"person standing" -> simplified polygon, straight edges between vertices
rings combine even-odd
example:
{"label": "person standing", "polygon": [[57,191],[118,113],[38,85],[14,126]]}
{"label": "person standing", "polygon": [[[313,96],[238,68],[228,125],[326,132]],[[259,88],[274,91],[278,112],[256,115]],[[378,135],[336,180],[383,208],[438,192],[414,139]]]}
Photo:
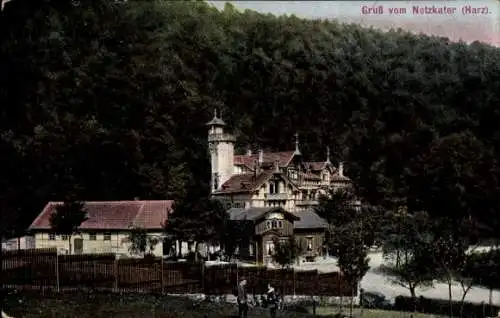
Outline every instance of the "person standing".
{"label": "person standing", "polygon": [[246,284],[247,286],[247,280],[243,277],[242,276],[241,280],[238,285],[237,298],[239,313],[239,318],[247,318],[248,314],[248,300]]}
{"label": "person standing", "polygon": [[271,318],[276,318],[279,300],[277,295],[273,287],[269,284],[268,285],[268,290],[266,294],[267,296],[267,303],[270,310],[270,312]]}

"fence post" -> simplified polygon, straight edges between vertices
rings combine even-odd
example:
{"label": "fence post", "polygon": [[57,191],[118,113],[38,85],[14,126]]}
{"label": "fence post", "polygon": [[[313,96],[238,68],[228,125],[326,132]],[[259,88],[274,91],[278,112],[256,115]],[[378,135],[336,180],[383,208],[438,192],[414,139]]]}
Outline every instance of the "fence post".
{"label": "fence post", "polygon": [[59,254],[57,250],[56,253],[56,290],[58,294],[60,291],[60,285],[59,268]]}
{"label": "fence post", "polygon": [[205,262],[202,258],[201,263],[201,281],[202,293],[205,294]]}
{"label": "fence post", "polygon": [[113,287],[114,292],[117,292],[118,290],[118,275],[119,277],[118,268],[118,258],[117,260],[115,256],[114,266],[115,280],[114,285],[114,289]]}
{"label": "fence post", "polygon": [[296,296],[296,280],[295,269],[296,268],[292,267],[292,271],[293,287],[293,297],[295,300]]}
{"label": "fence post", "polygon": [[162,256],[161,258],[161,294],[164,295],[164,284],[165,286],[164,281],[164,260]]}
{"label": "fence post", "polygon": [[238,262],[236,262],[236,286],[238,286],[239,282],[239,269]]}

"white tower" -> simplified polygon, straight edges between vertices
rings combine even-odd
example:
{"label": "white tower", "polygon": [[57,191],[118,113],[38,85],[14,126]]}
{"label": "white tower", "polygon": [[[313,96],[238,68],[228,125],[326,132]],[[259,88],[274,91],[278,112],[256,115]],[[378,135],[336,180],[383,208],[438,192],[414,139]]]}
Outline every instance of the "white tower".
{"label": "white tower", "polygon": [[211,164],[211,192],[218,190],[224,182],[225,182],[233,175],[234,163],[234,143],[235,139],[233,135],[227,133],[223,130],[226,126],[225,122],[221,119],[217,117],[217,111],[215,111],[213,119],[205,125],[209,127],[208,136],[208,141]]}

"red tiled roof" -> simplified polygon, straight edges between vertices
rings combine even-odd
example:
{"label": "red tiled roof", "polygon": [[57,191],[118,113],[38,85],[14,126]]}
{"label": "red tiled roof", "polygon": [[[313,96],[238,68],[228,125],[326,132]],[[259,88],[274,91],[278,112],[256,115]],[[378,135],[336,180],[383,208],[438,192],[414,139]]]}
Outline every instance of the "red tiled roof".
{"label": "red tiled roof", "polygon": [[268,180],[273,173],[270,171],[263,171],[256,175],[253,173],[240,174],[234,175],[222,185],[220,189],[213,193],[214,194],[239,193],[245,193],[254,191],[261,186],[264,182]]}
{"label": "red tiled roof", "polygon": [[[294,155],[294,151],[287,151],[283,152],[273,152],[269,153],[263,152],[263,163],[269,163],[274,164],[277,160],[282,168],[283,167],[288,165],[292,159]],[[255,162],[259,159],[259,154],[254,154],[250,155],[234,155],[234,165],[241,165],[245,166],[250,169],[254,169]]]}
{"label": "red tiled roof", "polygon": [[[82,223],[79,228],[83,230],[125,230],[134,226],[152,230],[162,229],[164,223],[168,218],[168,214],[170,214],[173,203],[171,200],[163,200],[143,201],[135,200],[133,201],[89,201],[84,203],[84,207],[88,213],[88,220]],[[29,229],[40,230],[46,230],[51,228],[50,223],[50,217],[55,211],[57,206],[62,205],[64,202],[49,202],[31,225]]]}

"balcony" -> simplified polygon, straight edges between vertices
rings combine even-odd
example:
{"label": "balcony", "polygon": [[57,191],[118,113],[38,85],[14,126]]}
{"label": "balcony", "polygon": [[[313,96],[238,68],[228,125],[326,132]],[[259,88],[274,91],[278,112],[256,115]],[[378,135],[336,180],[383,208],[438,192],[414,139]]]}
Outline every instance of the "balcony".
{"label": "balcony", "polygon": [[289,194],[285,193],[271,193],[273,194],[268,193],[266,194],[265,195],[265,199],[269,201],[275,200],[278,201],[289,200],[290,198]]}
{"label": "balcony", "polygon": [[301,200],[296,202],[296,206],[311,206],[318,205],[318,200],[308,199],[306,200]]}
{"label": "balcony", "polygon": [[225,133],[218,133],[216,134],[209,134],[208,137],[208,142],[233,142],[235,141],[235,137],[232,135]]}

